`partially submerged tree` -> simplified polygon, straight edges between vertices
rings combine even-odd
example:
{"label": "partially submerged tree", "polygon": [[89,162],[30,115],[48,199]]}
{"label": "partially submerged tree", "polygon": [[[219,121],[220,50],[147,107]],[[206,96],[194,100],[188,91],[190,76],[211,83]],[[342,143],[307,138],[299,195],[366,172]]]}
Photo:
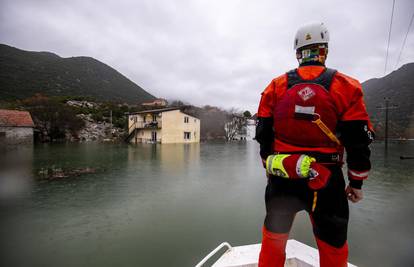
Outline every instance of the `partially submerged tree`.
{"label": "partially submerged tree", "polygon": [[235,109],[231,109],[228,116],[228,121],[225,123],[224,127],[226,135],[226,139],[229,141],[233,140],[237,137],[246,134],[246,128],[247,120],[246,116],[240,112]]}
{"label": "partially submerged tree", "polygon": [[251,115],[250,111],[247,110],[243,112],[243,116],[246,118],[251,118],[252,117],[252,113]]}

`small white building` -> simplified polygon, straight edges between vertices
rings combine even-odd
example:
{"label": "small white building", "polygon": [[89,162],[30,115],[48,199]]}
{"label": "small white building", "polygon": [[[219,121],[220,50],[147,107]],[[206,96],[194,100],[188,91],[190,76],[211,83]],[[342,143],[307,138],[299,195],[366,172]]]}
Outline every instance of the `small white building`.
{"label": "small white building", "polygon": [[254,140],[255,134],[256,125],[256,121],[252,119],[246,119],[245,117],[239,116],[235,116],[232,120],[226,123],[225,124],[224,128],[226,133],[226,136],[227,140],[242,140],[249,141]]}
{"label": "small white building", "polygon": [[198,143],[200,140],[200,120],[192,115],[186,113],[179,108],[165,108],[161,109],[147,110],[128,114],[128,133],[129,133],[127,141],[134,143]]}
{"label": "small white building", "polygon": [[0,109],[0,145],[8,145],[29,144],[33,143],[33,131],[34,125],[33,121],[29,112],[25,111],[12,110],[8,110]]}
{"label": "small white building", "polygon": [[248,119],[246,123],[246,140],[249,141],[254,140],[256,128],[256,121],[253,119]]}

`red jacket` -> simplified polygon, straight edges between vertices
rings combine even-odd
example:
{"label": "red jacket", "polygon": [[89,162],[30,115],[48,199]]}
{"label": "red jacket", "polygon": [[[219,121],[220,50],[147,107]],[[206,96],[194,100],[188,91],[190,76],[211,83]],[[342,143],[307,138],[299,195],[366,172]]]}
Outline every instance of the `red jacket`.
{"label": "red jacket", "polygon": [[[373,137],[372,129],[363,99],[363,94],[360,83],[357,80],[339,72],[336,72],[333,77],[328,90],[330,103],[336,111],[335,118],[335,128],[330,130],[336,133],[347,152],[348,176],[355,187],[360,188],[363,179],[367,178],[371,166],[369,161],[370,151],[368,146],[371,142]],[[275,116],[281,114],[274,114],[276,108],[282,98],[287,93],[288,85],[288,75],[284,74],[271,81],[262,94],[258,111],[258,124],[256,130],[256,139],[261,145],[261,154],[262,158],[266,158],[270,154],[277,152],[331,154],[336,153],[343,154],[343,149],[336,146],[327,146],[308,143],[308,145],[298,145],[293,142],[293,138],[275,138],[275,131],[278,131],[278,122],[273,120]],[[326,67],[313,65],[314,66],[302,66],[297,69],[297,74],[304,80],[312,80],[320,76],[324,71]],[[320,135],[325,135],[321,130]]]}

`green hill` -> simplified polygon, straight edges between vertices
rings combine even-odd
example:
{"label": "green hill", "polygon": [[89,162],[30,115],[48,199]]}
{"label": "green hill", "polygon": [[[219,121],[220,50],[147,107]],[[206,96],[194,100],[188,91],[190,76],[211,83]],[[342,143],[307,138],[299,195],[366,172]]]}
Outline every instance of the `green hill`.
{"label": "green hill", "polygon": [[32,52],[22,50],[2,44],[0,44],[0,99],[7,100],[26,98],[38,93],[42,93],[51,96],[78,96],[91,97],[97,100],[104,101],[125,102],[131,104],[137,104],[146,101],[155,99],[155,97],[143,89],[111,67],[91,57],[78,57],[62,58],[55,54],[47,52]]}
{"label": "green hill", "polygon": [[367,108],[373,122],[377,129],[377,135],[381,138],[384,134],[383,132],[384,128],[385,112],[383,108],[385,105],[385,97],[389,98],[390,107],[391,106],[397,105],[389,110],[389,123],[390,129],[389,134],[391,138],[400,138],[398,137],[414,138],[414,63],[409,63],[396,70],[384,77],[367,80],[362,84],[364,91]]}

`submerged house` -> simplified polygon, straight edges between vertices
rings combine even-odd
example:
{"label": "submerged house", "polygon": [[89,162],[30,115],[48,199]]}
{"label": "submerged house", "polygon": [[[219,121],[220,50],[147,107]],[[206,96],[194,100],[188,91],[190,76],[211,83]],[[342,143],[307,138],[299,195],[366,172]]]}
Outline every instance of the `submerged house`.
{"label": "submerged house", "polygon": [[196,143],[200,141],[200,120],[192,115],[186,113],[179,108],[164,108],[160,109],[147,110],[128,114],[128,133],[129,133],[127,141],[133,143]]}
{"label": "submerged house", "polygon": [[23,144],[28,144],[33,143],[33,132],[34,124],[31,116],[29,112],[25,111],[12,110],[8,110],[0,109],[0,144],[12,145]]}

